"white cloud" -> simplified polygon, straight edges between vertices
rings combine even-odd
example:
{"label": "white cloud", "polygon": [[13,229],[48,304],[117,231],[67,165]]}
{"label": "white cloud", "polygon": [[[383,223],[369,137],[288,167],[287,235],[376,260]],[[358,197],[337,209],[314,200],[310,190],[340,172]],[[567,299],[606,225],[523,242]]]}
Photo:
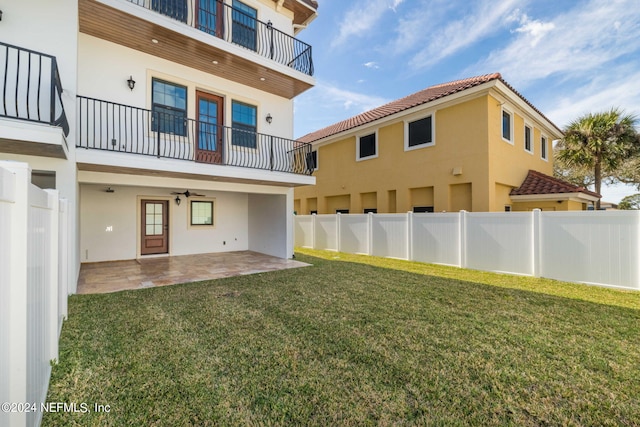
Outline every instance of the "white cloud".
{"label": "white cloud", "polygon": [[531,47],[535,47],[544,36],[555,28],[555,24],[552,22],[547,22],[547,23],[536,20],[533,21],[524,13],[520,19],[521,26],[514,30],[514,32],[527,34],[530,39],[530,43]]}
{"label": "white cloud", "polygon": [[527,17],[524,23],[516,31],[517,36],[504,47],[494,51],[482,62],[469,67],[468,71],[481,69],[487,71],[500,71],[511,84],[522,87],[533,81],[555,75],[568,79],[589,78],[598,72],[607,72],[604,68],[617,59],[640,49],[640,10],[637,6],[637,0],[621,0],[606,2],[593,0],[587,4],[582,4],[546,23],[531,20]]}
{"label": "white cloud", "polygon": [[[389,49],[399,54],[410,52],[416,50],[409,62],[410,67],[415,71],[429,67],[488,36],[501,30],[512,21],[516,6],[525,3],[521,0],[503,0],[499,2],[492,0],[480,0],[473,2],[457,2],[439,0],[437,1],[421,2],[420,6],[411,12],[407,18],[400,18],[396,32],[397,36],[390,42]],[[452,16],[461,16],[457,19],[452,19]],[[467,13],[461,14],[461,9]]]}
{"label": "white cloud", "polygon": [[338,34],[331,43],[331,47],[337,47],[348,41],[352,38],[365,36],[382,18],[387,11],[391,10],[395,12],[397,7],[405,0],[371,0],[369,1],[359,1],[350,9],[346,13],[343,19],[339,25]]}
{"label": "white cloud", "polygon": [[378,64],[377,63],[373,61],[369,61],[369,62],[363,64],[365,67],[373,69],[378,69],[380,68]]}

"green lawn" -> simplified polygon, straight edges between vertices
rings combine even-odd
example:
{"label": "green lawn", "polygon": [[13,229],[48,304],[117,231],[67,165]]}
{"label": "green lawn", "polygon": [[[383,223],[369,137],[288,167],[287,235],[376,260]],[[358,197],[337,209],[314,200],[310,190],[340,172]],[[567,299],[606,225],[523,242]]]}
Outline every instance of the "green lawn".
{"label": "green lawn", "polygon": [[60,363],[53,368],[48,401],[109,405],[110,413],[45,413],[43,425],[179,426],[188,425],[569,425],[640,425],[640,292],[626,292],[547,280],[487,273],[385,259],[317,251],[301,250],[296,259],[311,263],[311,267],[183,285],[108,294],[71,297],[60,343]]}

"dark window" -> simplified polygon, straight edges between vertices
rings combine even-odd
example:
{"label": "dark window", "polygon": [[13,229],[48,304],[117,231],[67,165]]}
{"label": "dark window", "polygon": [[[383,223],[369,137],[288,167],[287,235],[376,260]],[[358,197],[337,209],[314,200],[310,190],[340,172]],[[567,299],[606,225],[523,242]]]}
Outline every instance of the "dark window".
{"label": "dark window", "polygon": [[31,183],[36,186],[42,189],[56,189],[56,172],[54,171],[33,170],[31,176]]}
{"label": "dark window", "polygon": [[373,214],[377,213],[377,208],[366,208],[362,211],[366,214],[371,213],[375,213]]}
{"label": "dark window", "polygon": [[432,116],[429,116],[422,119],[412,122],[408,123],[408,147],[412,147],[421,145],[433,143],[433,131]]}
{"label": "dark window", "polygon": [[541,155],[542,159],[547,159],[547,139],[544,137],[542,137],[541,140]]}
{"label": "dark window", "polygon": [[317,169],[317,164],[318,166],[317,159],[317,150],[315,150],[307,154],[307,161],[306,159],[307,165],[307,169],[310,171]]}
{"label": "dark window", "polygon": [[186,136],[187,108],[187,87],[155,79],[152,79],[152,130],[181,136]]}
{"label": "dark window", "polygon": [[151,5],[152,10],[175,19],[186,23],[188,15],[187,4],[187,0],[152,0]]}
{"label": "dark window", "polygon": [[505,205],[504,210],[506,212],[511,212],[511,206],[509,205]]}
{"label": "dark window", "polygon": [[237,0],[233,0],[232,7],[233,5],[232,18],[233,23],[232,34],[232,42],[244,47],[255,51],[257,46],[256,29],[257,10]]}
{"label": "dark window", "polygon": [[524,137],[525,141],[525,150],[531,152],[532,152],[532,131],[530,127],[529,126],[525,126],[525,133]]}
{"label": "dark window", "polygon": [[232,101],[232,144],[235,146],[257,149],[256,118],[257,116],[257,107],[235,101]]}
{"label": "dark window", "polygon": [[360,159],[376,155],[376,133],[365,136],[359,138],[359,157]]}
{"label": "dark window", "polygon": [[191,225],[213,225],[213,201],[191,201]]}
{"label": "dark window", "polygon": [[416,213],[433,213],[434,211],[434,207],[432,206],[414,206],[413,208],[413,212]]}
{"label": "dark window", "polygon": [[317,216],[318,211],[316,210],[310,210],[310,215],[316,214]]}
{"label": "dark window", "polygon": [[511,114],[508,112],[503,110],[502,115],[502,137],[507,140],[511,142]]}
{"label": "dark window", "polygon": [[347,214],[349,213],[349,209],[336,209],[336,214],[340,213],[341,214]]}

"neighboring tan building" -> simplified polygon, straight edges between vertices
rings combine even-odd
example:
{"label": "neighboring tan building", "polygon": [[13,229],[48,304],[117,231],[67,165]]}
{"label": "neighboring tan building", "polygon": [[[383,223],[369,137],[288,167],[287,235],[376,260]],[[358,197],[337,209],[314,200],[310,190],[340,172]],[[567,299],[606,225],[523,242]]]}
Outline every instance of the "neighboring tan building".
{"label": "neighboring tan building", "polygon": [[554,193],[528,196],[512,193],[514,189],[521,187],[530,170],[552,179],[552,141],[562,137],[562,131],[496,73],[455,81],[434,86],[304,136],[298,140],[314,145],[308,162],[315,171],[316,185],[295,188],[294,209],[299,214],[363,213],[370,212],[382,213],[413,212],[530,210],[536,207],[554,210],[585,209],[595,195],[576,190],[571,197]]}
{"label": "neighboring tan building", "polygon": [[69,201],[71,245],[68,252],[69,288],[73,294],[81,263],[193,254],[249,250],[289,259],[293,254],[293,187],[316,182],[303,161],[311,146],[293,140],[293,98],[315,85],[311,47],[295,37],[316,17],[316,0],[22,0],[3,2],[0,29],[0,133],[0,160],[27,162],[32,170],[32,182],[43,188],[57,189],[61,197]]}

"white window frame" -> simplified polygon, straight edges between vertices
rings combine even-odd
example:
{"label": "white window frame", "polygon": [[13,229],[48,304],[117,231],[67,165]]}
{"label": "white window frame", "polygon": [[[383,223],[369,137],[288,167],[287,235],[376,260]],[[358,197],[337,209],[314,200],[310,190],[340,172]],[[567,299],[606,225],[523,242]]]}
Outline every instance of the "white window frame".
{"label": "white window frame", "polygon": [[[435,146],[436,144],[436,113],[437,112],[433,111],[422,115],[413,119],[404,119],[404,151],[409,151]],[[420,144],[413,146],[409,147],[409,124],[428,118],[431,117],[431,142]]]}
{"label": "white window frame", "polygon": [[[541,159],[547,162],[549,161],[549,153],[550,149],[549,145],[549,139],[545,134],[541,134],[540,138],[541,146],[541,153],[540,155]],[[542,149],[543,142],[544,140],[545,150]]]}
{"label": "white window frame", "polygon": [[[514,146],[514,112],[510,109],[502,106],[501,110],[500,119],[500,133],[502,140]],[[510,117],[510,132],[509,139],[505,139],[503,131],[503,118],[505,111]]]}
{"label": "white window frame", "polygon": [[[523,137],[523,141],[524,151],[528,153],[533,155],[534,153],[534,144],[535,146],[534,137],[534,127],[529,124],[530,123],[525,122],[524,124]],[[526,144],[526,137],[527,129],[531,130],[530,131],[530,136],[529,141],[530,145],[530,149],[527,149]]]}
{"label": "white window frame", "polygon": [[[373,132],[369,132],[358,134],[356,137],[356,161],[363,161],[373,159],[379,157],[379,146],[378,131],[377,129]],[[361,157],[360,152],[360,142],[361,138],[366,137],[374,134],[375,142],[375,154],[370,156],[365,157]]]}

